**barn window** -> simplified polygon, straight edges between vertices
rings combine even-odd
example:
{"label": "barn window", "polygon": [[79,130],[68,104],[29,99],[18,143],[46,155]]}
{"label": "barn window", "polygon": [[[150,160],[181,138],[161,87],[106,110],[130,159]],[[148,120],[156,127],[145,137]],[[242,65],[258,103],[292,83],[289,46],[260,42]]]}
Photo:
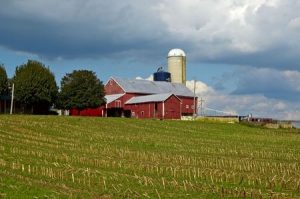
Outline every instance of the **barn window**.
{"label": "barn window", "polygon": [[189,109],[189,105],[186,105],[186,109]]}
{"label": "barn window", "polygon": [[111,79],[109,82],[109,85],[113,85],[113,81]]}
{"label": "barn window", "polygon": [[141,111],[141,116],[144,116],[144,111]]}
{"label": "barn window", "polygon": [[120,108],[121,106],[121,101],[120,100],[116,100],[115,103],[116,108]]}

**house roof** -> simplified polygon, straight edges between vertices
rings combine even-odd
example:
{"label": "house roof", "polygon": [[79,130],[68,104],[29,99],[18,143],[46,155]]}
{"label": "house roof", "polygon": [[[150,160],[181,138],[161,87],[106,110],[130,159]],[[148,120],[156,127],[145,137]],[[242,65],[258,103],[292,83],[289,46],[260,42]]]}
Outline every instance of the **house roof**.
{"label": "house roof", "polygon": [[114,101],[115,100],[116,100],[124,95],[125,94],[114,94],[112,95],[105,95],[106,103],[108,104]]}
{"label": "house roof", "polygon": [[192,91],[188,89],[185,85],[178,83],[174,83],[159,81],[152,81],[146,80],[134,79],[130,80],[112,77],[125,92],[130,93],[136,93],[155,94],[159,94],[172,93],[178,96],[180,96],[193,97],[194,95]]}
{"label": "house roof", "polygon": [[169,93],[165,93],[163,94],[158,94],[142,96],[134,97],[128,100],[125,104],[134,104],[150,102],[161,102],[166,100],[171,96],[175,94]]}

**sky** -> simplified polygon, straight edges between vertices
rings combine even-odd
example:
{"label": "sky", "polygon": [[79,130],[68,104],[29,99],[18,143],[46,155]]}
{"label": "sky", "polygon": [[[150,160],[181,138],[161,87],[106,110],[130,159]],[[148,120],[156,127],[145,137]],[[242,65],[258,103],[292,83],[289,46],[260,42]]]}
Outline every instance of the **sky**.
{"label": "sky", "polygon": [[4,65],[10,78],[14,75],[15,67],[24,63],[29,59],[33,59],[43,62],[55,74],[58,85],[65,74],[80,69],[86,69],[95,71],[99,79],[105,83],[110,76],[115,76],[129,79],[139,77],[146,79],[160,66],[166,67],[166,58],[170,48],[182,48],[187,55],[187,86],[191,88],[193,84],[193,79],[197,81],[197,95],[203,99],[203,106],[209,108],[242,115],[252,114],[257,117],[270,117],[278,119],[287,119],[300,120],[300,0],[157,0],[125,0],[121,1],[113,0],[69,0],[65,1],[57,0],[1,0],[0,13],[0,62]]}

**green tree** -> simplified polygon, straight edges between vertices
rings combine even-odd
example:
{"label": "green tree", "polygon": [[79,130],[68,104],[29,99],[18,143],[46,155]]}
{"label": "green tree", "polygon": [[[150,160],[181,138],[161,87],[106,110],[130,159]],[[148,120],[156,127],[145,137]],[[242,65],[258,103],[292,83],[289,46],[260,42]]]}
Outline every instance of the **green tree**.
{"label": "green tree", "polygon": [[0,64],[0,96],[2,95],[6,95],[8,92],[8,80],[6,71],[3,65]]}
{"label": "green tree", "polygon": [[17,67],[13,78],[13,82],[15,85],[15,95],[16,101],[22,105],[24,112],[30,112],[34,114],[44,114],[48,113],[50,106],[54,103],[57,98],[58,90],[55,80],[54,74],[40,62],[31,60],[29,59],[27,63]]}
{"label": "green tree", "polygon": [[75,70],[71,73],[67,74],[62,78],[61,85],[61,90],[59,100],[59,107],[67,109],[76,108],[80,110],[87,108],[94,108],[99,106],[105,102],[104,97],[104,87],[102,82],[98,79],[96,75],[93,71],[83,70]]}

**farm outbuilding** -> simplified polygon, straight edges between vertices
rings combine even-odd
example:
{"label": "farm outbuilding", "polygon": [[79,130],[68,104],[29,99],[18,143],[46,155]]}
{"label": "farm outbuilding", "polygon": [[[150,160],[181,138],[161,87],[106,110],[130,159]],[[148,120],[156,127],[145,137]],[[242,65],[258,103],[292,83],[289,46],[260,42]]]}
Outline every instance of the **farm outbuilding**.
{"label": "farm outbuilding", "polygon": [[[79,111],[73,108],[70,112],[70,115],[94,116],[107,117],[121,117],[144,118],[171,119],[179,119],[183,116],[192,116],[194,112],[194,95],[184,84],[159,81],[139,80],[137,79],[129,80],[111,77],[105,85],[106,103],[100,107],[92,109],[92,108]],[[195,98],[195,104],[197,108],[197,98]]]}
{"label": "farm outbuilding", "polygon": [[[129,80],[111,77],[105,85],[107,104],[103,107],[105,116],[116,116],[125,117],[146,118],[171,119],[179,119],[183,116],[192,116],[194,112],[194,94],[183,84],[160,81],[139,80],[137,79]],[[197,102],[196,98],[195,102]]]}
{"label": "farm outbuilding", "polygon": [[153,94],[155,95],[150,95],[134,97],[129,100],[125,103],[125,109],[130,111],[132,117],[141,118],[152,118],[177,119],[181,118],[180,108],[181,104],[181,100],[176,96],[173,94]]}
{"label": "farm outbuilding", "polygon": [[194,96],[194,93],[185,86],[186,80],[186,56],[184,51],[180,49],[172,49],[168,54],[168,66],[169,72],[163,71],[161,66],[159,69],[154,75],[154,81],[134,79],[130,80],[112,77],[107,82],[105,85],[106,102],[107,103],[98,108],[92,109],[87,109],[82,111],[72,110],[70,111],[71,115],[80,115],[110,117],[122,117],[145,118],[172,119],[181,119],[182,116],[192,116],[197,110],[197,97]]}

